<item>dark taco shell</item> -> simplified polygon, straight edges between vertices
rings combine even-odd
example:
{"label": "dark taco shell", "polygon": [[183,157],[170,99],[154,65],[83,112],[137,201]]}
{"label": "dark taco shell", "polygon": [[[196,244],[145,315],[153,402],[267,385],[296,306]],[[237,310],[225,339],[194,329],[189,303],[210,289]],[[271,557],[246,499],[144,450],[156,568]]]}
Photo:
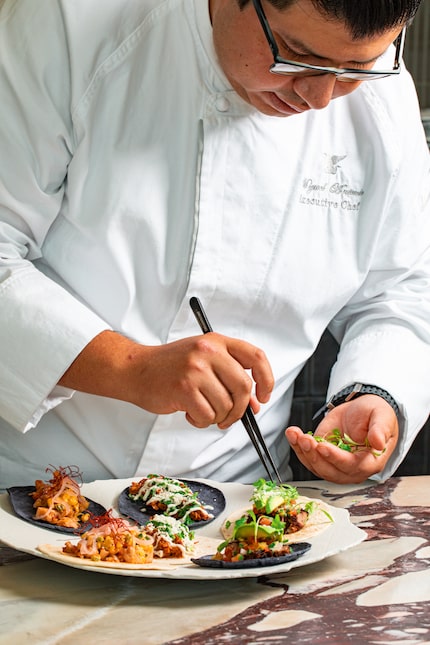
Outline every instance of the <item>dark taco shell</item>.
{"label": "dark taco shell", "polygon": [[[83,522],[79,528],[73,528],[60,526],[41,520],[34,519],[35,511],[36,510],[33,506],[34,501],[30,494],[35,491],[35,486],[14,486],[7,489],[11,503],[16,515],[34,525],[43,528],[66,534],[75,534],[91,527],[90,522]],[[101,505],[86,497],[89,503],[88,512],[94,515],[103,515],[107,510]]]}
{"label": "dark taco shell", "polygon": [[240,569],[275,566],[294,561],[304,555],[311,547],[310,543],[303,542],[303,543],[298,542],[290,545],[292,552],[288,554],[280,556],[270,556],[262,558],[249,559],[240,561],[231,562],[214,559],[214,554],[207,555],[197,558],[192,558],[193,563],[201,567],[223,569]]}
{"label": "dark taco shell", "polygon": [[[225,510],[226,501],[223,493],[218,489],[202,482],[184,479],[177,479],[186,484],[194,493],[198,493],[198,500],[204,506],[211,506],[212,508],[206,509],[209,514],[213,516],[206,520],[191,522],[187,525],[194,529],[208,524],[221,514]],[[135,501],[128,496],[129,487],[127,487],[120,493],[118,501],[118,508],[120,513],[140,524],[144,524],[149,521],[151,517],[157,513],[162,514],[148,506],[141,500]]]}

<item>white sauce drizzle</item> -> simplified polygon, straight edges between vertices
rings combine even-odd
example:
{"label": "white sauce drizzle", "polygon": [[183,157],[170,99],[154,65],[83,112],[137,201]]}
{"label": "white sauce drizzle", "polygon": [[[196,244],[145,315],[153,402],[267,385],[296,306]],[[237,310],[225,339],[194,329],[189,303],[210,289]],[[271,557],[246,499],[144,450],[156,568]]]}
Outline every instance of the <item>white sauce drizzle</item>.
{"label": "white sauce drizzle", "polygon": [[130,498],[136,501],[141,499],[145,502],[159,502],[167,507],[163,512],[166,516],[172,516],[179,515],[183,522],[193,511],[203,511],[208,515],[207,519],[211,518],[214,516],[206,511],[214,508],[209,505],[203,505],[198,501],[197,496],[188,486],[178,480],[166,477],[148,477],[135,495],[129,494]]}

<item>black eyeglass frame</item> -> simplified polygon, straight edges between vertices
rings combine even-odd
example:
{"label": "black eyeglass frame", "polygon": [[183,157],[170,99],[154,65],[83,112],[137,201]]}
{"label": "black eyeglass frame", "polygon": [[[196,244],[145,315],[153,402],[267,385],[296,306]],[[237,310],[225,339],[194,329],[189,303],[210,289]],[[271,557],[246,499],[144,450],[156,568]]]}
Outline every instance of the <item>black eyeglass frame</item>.
{"label": "black eyeglass frame", "polygon": [[[406,26],[403,27],[399,35],[394,42],[395,48],[395,54],[393,70],[383,70],[344,68],[327,67],[308,64],[284,59],[279,56],[279,49],[265,14],[260,0],[252,0],[257,15],[268,43],[273,55],[274,63],[270,66],[269,71],[275,74],[290,76],[300,76],[326,74],[334,74],[339,80],[350,81],[354,81],[373,80],[397,74],[401,71],[400,61],[403,53],[406,33]],[[300,68],[300,71],[283,71],[275,67],[282,64]]]}

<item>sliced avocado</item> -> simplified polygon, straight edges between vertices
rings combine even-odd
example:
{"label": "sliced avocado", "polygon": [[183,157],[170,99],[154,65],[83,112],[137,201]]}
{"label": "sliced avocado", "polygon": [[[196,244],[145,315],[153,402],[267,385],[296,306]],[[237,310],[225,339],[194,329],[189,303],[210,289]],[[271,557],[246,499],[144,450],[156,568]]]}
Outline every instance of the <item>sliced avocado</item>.
{"label": "sliced avocado", "polygon": [[250,523],[244,524],[236,528],[234,535],[234,539],[247,539],[255,537],[265,540],[269,537],[273,537],[278,534],[279,535],[283,533],[279,531],[279,529],[275,528],[270,525],[258,525],[256,533],[255,523],[254,522]]}
{"label": "sliced avocado", "polygon": [[265,508],[267,513],[270,514],[277,508],[283,504],[285,500],[283,499],[285,498],[280,495],[274,495],[270,497],[269,497],[266,503],[266,504]]}

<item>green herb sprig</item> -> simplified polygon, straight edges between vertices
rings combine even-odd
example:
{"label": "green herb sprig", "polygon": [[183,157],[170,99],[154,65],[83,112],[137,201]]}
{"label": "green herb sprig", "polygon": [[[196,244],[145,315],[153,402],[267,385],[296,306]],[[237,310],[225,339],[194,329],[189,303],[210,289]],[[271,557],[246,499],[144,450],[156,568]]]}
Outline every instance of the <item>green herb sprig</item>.
{"label": "green herb sprig", "polygon": [[329,443],[336,446],[341,449],[352,453],[366,450],[371,452],[377,458],[385,452],[385,447],[382,451],[373,450],[367,438],[366,438],[364,443],[361,444],[353,440],[348,434],[344,433],[343,436],[339,429],[335,428],[329,434],[324,437],[320,436],[315,436],[311,430],[306,434],[312,435],[317,442],[322,443]]}

